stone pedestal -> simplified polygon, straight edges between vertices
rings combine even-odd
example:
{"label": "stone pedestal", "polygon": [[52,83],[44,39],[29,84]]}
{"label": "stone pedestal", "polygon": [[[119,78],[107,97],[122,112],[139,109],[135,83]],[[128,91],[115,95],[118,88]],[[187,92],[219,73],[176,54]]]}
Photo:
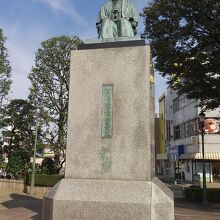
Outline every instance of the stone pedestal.
{"label": "stone pedestal", "polygon": [[[61,220],[84,219],[99,220],[135,219],[170,220],[174,219],[174,207],[172,193],[154,175],[154,99],[152,78],[153,74],[151,62],[150,47],[138,42],[126,46],[119,43],[101,44],[95,47],[83,46],[81,50],[72,51],[70,85],[69,113],[68,118],[68,133],[65,178],[60,182],[44,197],[43,208],[43,220]],[[108,97],[107,101],[103,97],[103,90],[104,86],[111,86],[113,92]],[[109,134],[103,138],[103,129],[108,129]],[[102,107],[107,102],[108,109]],[[106,120],[105,115],[110,115]]]}

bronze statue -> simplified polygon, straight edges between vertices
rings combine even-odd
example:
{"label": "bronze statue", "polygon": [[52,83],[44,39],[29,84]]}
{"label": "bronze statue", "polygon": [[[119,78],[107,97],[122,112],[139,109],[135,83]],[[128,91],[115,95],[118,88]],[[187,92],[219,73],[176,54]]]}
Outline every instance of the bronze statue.
{"label": "bronze statue", "polygon": [[98,33],[98,38],[103,39],[115,38],[122,37],[134,37],[137,33],[138,19],[138,15],[136,11],[136,9],[132,1],[130,0],[109,0],[108,2],[101,7],[98,18],[97,19],[96,25]]}

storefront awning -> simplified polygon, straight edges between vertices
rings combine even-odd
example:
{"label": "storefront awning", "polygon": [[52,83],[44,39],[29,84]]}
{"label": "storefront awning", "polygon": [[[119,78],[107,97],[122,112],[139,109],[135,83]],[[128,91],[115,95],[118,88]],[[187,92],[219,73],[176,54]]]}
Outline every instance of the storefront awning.
{"label": "storefront awning", "polygon": [[[180,157],[180,159],[190,159],[201,160],[203,159],[202,154],[203,153],[189,153],[187,154],[182,154]],[[216,153],[208,152],[206,153],[205,154],[205,159],[208,160],[220,160],[220,153]]]}
{"label": "storefront awning", "polygon": [[167,160],[168,158],[167,154],[157,154],[156,157],[157,160]]}

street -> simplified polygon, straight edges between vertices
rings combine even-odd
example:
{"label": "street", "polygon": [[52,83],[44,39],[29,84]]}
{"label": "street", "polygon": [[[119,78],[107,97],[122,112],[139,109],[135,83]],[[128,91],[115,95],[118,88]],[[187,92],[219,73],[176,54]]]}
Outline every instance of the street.
{"label": "street", "polygon": [[190,203],[186,202],[181,199],[177,199],[179,200],[175,200],[175,220],[219,220],[220,218],[220,204],[210,204],[206,207],[205,207],[200,204]]}
{"label": "street", "polygon": [[[0,191],[0,220],[9,220],[13,219],[20,220],[41,220],[41,216],[42,196],[30,196],[30,195],[11,192],[6,192]],[[220,204],[210,204],[206,207],[201,206],[203,205],[192,203],[188,203],[178,198],[175,202],[175,220],[220,220]]]}

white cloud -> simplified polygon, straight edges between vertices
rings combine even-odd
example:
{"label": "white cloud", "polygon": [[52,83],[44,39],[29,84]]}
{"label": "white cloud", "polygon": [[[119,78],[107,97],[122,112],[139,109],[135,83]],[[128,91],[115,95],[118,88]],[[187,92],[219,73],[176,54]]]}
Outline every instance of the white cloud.
{"label": "white cloud", "polygon": [[53,9],[57,11],[59,11],[73,17],[75,21],[79,23],[80,24],[85,25],[88,23],[85,20],[79,13],[76,9],[74,5],[72,0],[38,0],[36,1],[40,1],[48,5]]}

